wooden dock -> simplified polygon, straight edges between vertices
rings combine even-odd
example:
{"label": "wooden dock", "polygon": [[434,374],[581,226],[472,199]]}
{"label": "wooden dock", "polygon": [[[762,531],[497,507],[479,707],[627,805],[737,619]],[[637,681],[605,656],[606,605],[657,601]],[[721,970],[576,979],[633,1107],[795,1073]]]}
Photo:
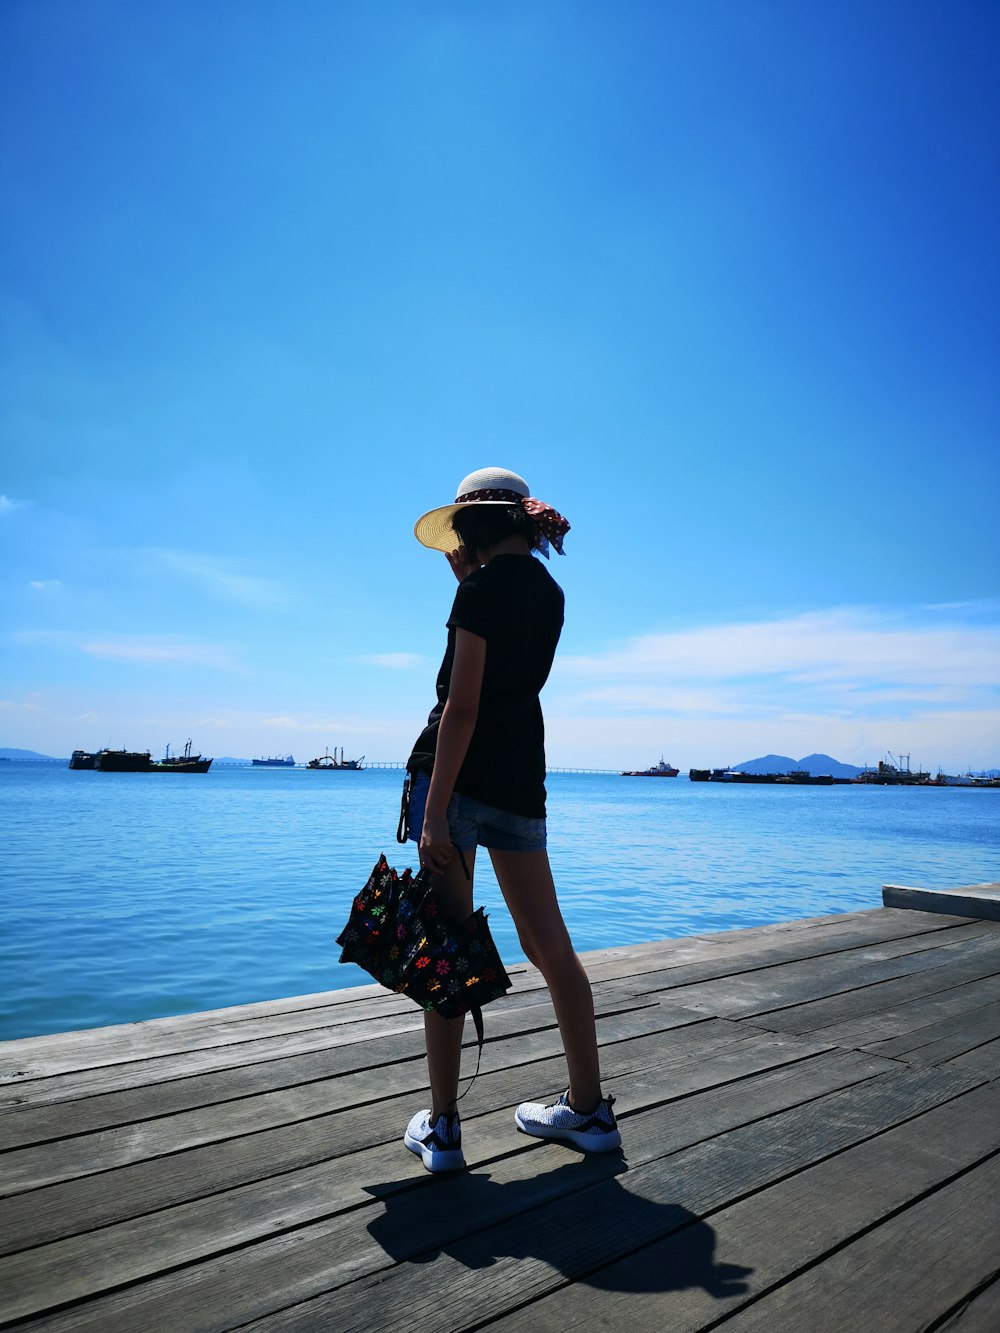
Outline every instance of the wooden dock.
{"label": "wooden dock", "polygon": [[462,1106],[468,1173],[430,1177],[400,1142],[405,1121],[425,1102],[420,1013],[406,1001],[371,987],[0,1045],[1,1324],[34,1330],[373,1330],[647,1330],[726,1329],[726,1333],[943,1329],[997,1333],[1000,1309],[1000,922],[887,908],[588,954],[597,1000],[606,1088],[616,1096],[626,1154],[594,1158],[517,1134],[511,1115],[515,1102],[561,1092],[565,1073],[549,998],[531,968],[514,968],[515,991],[488,1010],[483,1071]]}

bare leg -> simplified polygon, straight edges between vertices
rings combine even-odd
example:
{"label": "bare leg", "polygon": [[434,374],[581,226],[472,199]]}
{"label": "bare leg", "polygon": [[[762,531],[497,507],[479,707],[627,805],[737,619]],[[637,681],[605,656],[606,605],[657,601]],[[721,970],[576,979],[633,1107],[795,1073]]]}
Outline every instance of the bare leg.
{"label": "bare leg", "polygon": [[[428,1070],[432,1101],[432,1122],[440,1115],[453,1109],[457,1096],[460,1073],[464,1017],[449,1020],[432,1011],[425,1011],[424,1022]],[[449,916],[461,921],[466,919],[473,910],[473,878],[466,879],[460,857],[455,853],[437,887]],[[463,852],[471,877],[474,873],[475,847]]]}
{"label": "bare leg", "polygon": [[558,904],[547,852],[504,852],[491,850],[490,854],[497,878],[527,957],[542,972],[549,989],[563,1041],[569,1073],[569,1098],[571,1106],[586,1113],[595,1108],[601,1097],[600,1069],[591,987],[585,971],[573,947]]}

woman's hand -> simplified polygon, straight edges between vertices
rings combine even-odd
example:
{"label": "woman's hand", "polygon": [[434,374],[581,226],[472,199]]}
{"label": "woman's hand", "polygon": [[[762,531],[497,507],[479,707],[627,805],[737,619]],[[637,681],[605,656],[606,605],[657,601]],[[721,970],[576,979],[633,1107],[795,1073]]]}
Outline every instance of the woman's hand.
{"label": "woman's hand", "polygon": [[474,555],[464,546],[460,546],[456,551],[445,553],[453,572],[460,583],[480,566],[475,559]]}
{"label": "woman's hand", "polygon": [[418,852],[420,864],[436,875],[442,874],[452,857],[454,850],[450,834],[448,820],[446,815],[433,816],[425,812]]}

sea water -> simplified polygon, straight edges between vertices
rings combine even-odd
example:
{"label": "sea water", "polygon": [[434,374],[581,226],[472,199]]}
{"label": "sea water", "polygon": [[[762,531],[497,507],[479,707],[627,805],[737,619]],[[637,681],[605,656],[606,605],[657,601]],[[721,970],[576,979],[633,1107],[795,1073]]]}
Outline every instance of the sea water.
{"label": "sea water", "polygon": [[[380,851],[401,868],[414,862],[414,847],[394,843],[402,773],[391,769],[350,772],[214,767],[209,774],[101,774],[48,764],[0,763],[0,986],[0,1037],[8,1038],[137,1020],[356,985],[370,980],[355,966],[341,966],[335,940]],[[631,779],[608,775],[554,774],[548,778],[550,855],[561,902],[576,948],[585,950],[880,906],[884,881],[938,888],[1000,878],[1000,790],[827,787],[720,786],[679,779]],[[485,855],[476,866],[477,901],[486,907],[501,952],[508,964],[524,957]]]}

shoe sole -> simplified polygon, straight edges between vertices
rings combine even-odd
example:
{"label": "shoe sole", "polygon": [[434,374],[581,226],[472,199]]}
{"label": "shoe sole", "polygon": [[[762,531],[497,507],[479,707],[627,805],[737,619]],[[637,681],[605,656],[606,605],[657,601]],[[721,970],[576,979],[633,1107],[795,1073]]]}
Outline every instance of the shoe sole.
{"label": "shoe sole", "polygon": [[552,1126],[532,1124],[524,1121],[515,1111],[515,1121],[519,1130],[530,1136],[569,1143],[585,1152],[609,1152],[621,1148],[621,1132],[615,1128],[599,1135],[570,1130],[561,1130]]}
{"label": "shoe sole", "polygon": [[403,1140],[406,1147],[416,1155],[420,1156],[424,1166],[429,1172],[436,1173],[463,1170],[466,1165],[462,1150],[431,1150],[420,1140],[412,1137],[406,1132]]}

